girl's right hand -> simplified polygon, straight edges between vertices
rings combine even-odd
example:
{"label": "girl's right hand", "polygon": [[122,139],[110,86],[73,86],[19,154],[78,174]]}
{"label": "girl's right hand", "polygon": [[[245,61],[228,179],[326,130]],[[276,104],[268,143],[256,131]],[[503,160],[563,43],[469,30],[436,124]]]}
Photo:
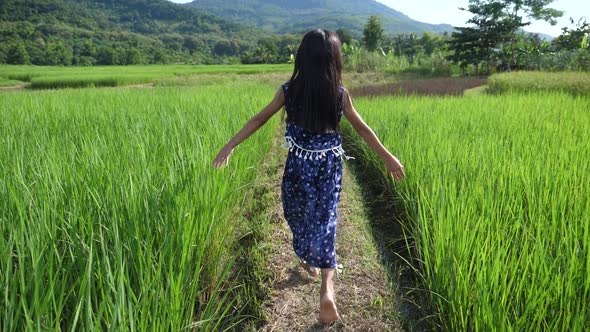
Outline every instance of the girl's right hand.
{"label": "girl's right hand", "polygon": [[231,155],[233,152],[233,148],[229,148],[226,144],[218,154],[214,160],[213,165],[216,169],[219,169],[225,165],[223,164],[227,165],[229,163],[229,159]]}
{"label": "girl's right hand", "polygon": [[400,181],[404,179],[406,175],[404,171],[404,167],[401,163],[396,157],[392,156],[386,160],[385,163],[387,169],[389,174],[397,181]]}

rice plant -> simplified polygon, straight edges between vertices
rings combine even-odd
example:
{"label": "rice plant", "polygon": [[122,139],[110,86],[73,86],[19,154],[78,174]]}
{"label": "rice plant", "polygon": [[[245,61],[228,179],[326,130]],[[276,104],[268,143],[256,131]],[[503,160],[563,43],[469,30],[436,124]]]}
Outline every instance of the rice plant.
{"label": "rice plant", "polygon": [[194,89],[102,90],[97,89],[11,93],[0,95],[0,305],[0,331],[43,330],[145,330],[178,331],[190,328],[216,330],[233,326],[244,317],[230,288],[239,287],[228,280],[235,257],[232,247],[236,239],[236,225],[232,216],[254,174],[254,168],[266,151],[273,128],[269,125],[240,147],[229,168],[215,172],[210,162],[230,133],[234,132],[272,96],[273,90],[258,83],[240,82]]}
{"label": "rice plant", "polygon": [[[417,253],[424,285],[437,307],[442,331],[583,331],[590,320],[590,134],[590,104],[588,98],[574,98],[567,94],[532,94],[525,95],[479,96],[471,98],[455,98],[408,97],[359,99],[356,106],[384,143],[404,163],[408,177],[402,184],[390,183],[407,214],[404,220]],[[384,171],[382,163],[364,147],[357,157],[370,159],[370,164]]]}

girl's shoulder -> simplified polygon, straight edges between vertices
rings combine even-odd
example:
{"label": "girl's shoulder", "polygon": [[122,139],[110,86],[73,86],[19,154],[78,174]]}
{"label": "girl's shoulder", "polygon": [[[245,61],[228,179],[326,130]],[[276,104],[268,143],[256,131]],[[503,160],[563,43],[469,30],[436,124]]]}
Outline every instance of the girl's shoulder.
{"label": "girl's shoulder", "polygon": [[345,86],[344,85],[340,85],[339,89],[340,99],[341,97],[341,102],[345,102],[343,101],[348,98],[349,94],[349,93]]}
{"label": "girl's shoulder", "polygon": [[289,85],[290,82],[288,81],[286,82],[281,85],[281,89],[285,92],[287,92]]}

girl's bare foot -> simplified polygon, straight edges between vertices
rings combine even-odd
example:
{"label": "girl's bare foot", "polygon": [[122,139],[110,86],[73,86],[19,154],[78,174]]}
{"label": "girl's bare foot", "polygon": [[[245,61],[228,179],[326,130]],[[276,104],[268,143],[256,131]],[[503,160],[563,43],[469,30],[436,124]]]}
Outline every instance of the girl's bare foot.
{"label": "girl's bare foot", "polygon": [[320,272],[320,269],[315,267],[313,267],[301,260],[300,265],[310,276],[311,277],[315,278],[315,277],[319,276]]}
{"label": "girl's bare foot", "polygon": [[329,324],[334,322],[340,319],[336,306],[334,299],[333,291],[326,291],[321,293],[320,300],[320,305],[319,322],[322,324]]}

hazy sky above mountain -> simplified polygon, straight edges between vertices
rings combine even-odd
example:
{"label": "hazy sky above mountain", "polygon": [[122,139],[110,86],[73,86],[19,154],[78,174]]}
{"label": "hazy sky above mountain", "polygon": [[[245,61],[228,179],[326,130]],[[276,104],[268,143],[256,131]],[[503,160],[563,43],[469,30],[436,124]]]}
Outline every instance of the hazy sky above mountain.
{"label": "hazy sky above mountain", "polygon": [[[457,8],[467,6],[469,0],[448,0],[444,1],[436,0],[376,0],[392,8],[405,14],[415,20],[434,24],[441,23],[445,23],[457,26],[464,26],[466,21],[470,18],[469,14]],[[551,26],[550,24],[542,22],[534,22],[531,26],[524,28],[528,31],[544,33],[556,37],[561,33],[561,28],[565,26],[571,26],[568,18],[573,17],[576,21],[581,17],[586,16],[590,21],[590,1],[576,0],[556,0],[549,7],[565,11],[565,15],[561,18],[556,26]],[[193,0],[170,0],[177,3],[185,3],[190,2]]]}

